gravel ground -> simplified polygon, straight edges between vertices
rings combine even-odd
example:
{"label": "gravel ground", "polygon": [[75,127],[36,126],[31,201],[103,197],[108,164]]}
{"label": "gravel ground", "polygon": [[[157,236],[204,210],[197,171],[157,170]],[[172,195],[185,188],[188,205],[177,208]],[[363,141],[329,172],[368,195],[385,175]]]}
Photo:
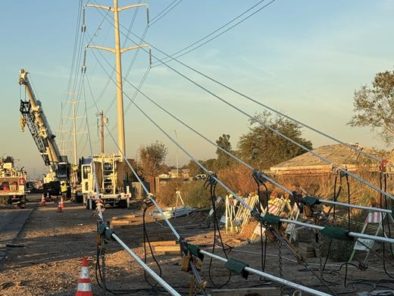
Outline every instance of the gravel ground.
{"label": "gravel ground", "polygon": [[[94,295],[112,295],[99,287],[95,275],[96,251],[96,218],[94,212],[86,210],[80,205],[66,202],[64,212],[58,213],[54,204],[49,202],[46,207],[38,207],[38,203],[30,203],[26,206],[34,209],[15,242],[16,247],[7,249],[7,255],[0,267],[0,295],[9,296],[51,295],[56,296],[75,295],[80,269],[80,258],[88,256],[90,275]],[[128,254],[112,241],[106,244],[106,272],[107,288],[114,290],[127,290],[124,295],[168,295],[158,289],[152,289],[144,279],[142,270]],[[377,256],[372,256],[367,271],[360,271],[350,265],[348,272],[349,284],[346,288],[342,285],[345,268],[338,272],[339,264],[330,262],[327,266],[328,270],[324,275],[329,287],[337,293],[344,293],[348,295],[357,295],[357,292],[368,291],[374,289],[394,288],[393,282],[387,282],[388,276],[383,273],[381,261]],[[140,256],[143,256],[142,239],[142,223],[141,212],[138,208],[126,210],[109,208],[104,211],[105,220],[109,220],[114,216],[133,214],[137,216],[131,225],[114,228],[117,235]],[[212,242],[212,228],[207,228],[204,222],[206,213],[198,212],[189,216],[172,220],[177,230],[192,243],[208,247]],[[188,293],[192,275],[181,271],[179,254],[166,255],[157,255],[162,270],[163,278],[184,295]],[[298,264],[288,250],[282,247],[282,256],[283,276],[287,279],[328,292],[326,287],[302,265]],[[231,256],[249,263],[257,268],[260,264],[260,247],[259,243],[251,244],[223,231],[223,239],[229,246],[236,247],[232,251]],[[238,275],[233,275],[225,288],[257,287],[273,285],[257,276],[251,274],[247,281]],[[151,240],[173,240],[174,236],[163,223],[154,222],[148,214],[147,227]],[[275,275],[279,275],[278,247],[276,243],[268,243],[266,271]],[[211,275],[215,284],[221,285],[227,281],[228,273],[219,262],[213,261]],[[209,259],[205,258],[201,273],[209,289],[215,287],[209,279]],[[311,258],[308,262],[318,276],[319,258]],[[393,259],[387,265],[390,272],[394,274]],[[147,260],[153,269],[158,270],[151,257]],[[376,286],[378,280],[382,281]]]}

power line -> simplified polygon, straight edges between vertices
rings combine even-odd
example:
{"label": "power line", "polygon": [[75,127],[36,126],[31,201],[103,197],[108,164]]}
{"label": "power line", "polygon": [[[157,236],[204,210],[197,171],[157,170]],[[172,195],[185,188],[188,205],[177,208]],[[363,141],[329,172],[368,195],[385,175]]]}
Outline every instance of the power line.
{"label": "power line", "polygon": [[[266,8],[277,0],[272,0],[268,3],[253,12],[231,26],[221,32],[219,32],[221,30],[252,10],[265,1],[266,0],[260,0],[255,4],[251,7],[246,10],[242,13],[229,21],[215,30],[205,36],[185,47],[170,55],[173,56],[164,62],[168,62],[173,59],[181,57],[205,45],[211,41],[219,37],[245,21],[262,10]],[[156,64],[160,64],[164,61],[160,60]],[[218,32],[214,37],[208,38]],[[159,66],[155,64],[154,66]]]}
{"label": "power line", "polygon": [[166,7],[154,17],[151,20],[149,25],[151,26],[164,17],[172,10],[182,2],[182,0],[174,0]]}
{"label": "power line", "polygon": [[[198,165],[205,171],[209,174],[209,171],[197,161],[194,158],[189,152],[185,149],[175,140],[162,128],[145,112],[134,102],[134,104],[143,114],[143,115],[163,133],[176,145],[183,151]],[[221,181],[217,178],[212,175],[210,176],[223,186],[228,192],[232,193],[235,198],[246,208],[253,212],[253,209],[249,206],[239,197],[234,193]],[[372,236],[368,236],[368,238],[372,238],[376,240],[382,241],[383,239],[388,240],[392,240],[379,237]],[[280,221],[291,223],[300,224],[292,221],[293,220],[280,219]],[[147,190],[145,186],[143,186],[147,193],[149,197],[154,201],[150,194]],[[316,228],[317,226],[309,224],[302,224],[305,225],[309,225],[306,227],[311,227]],[[110,131],[108,131],[111,137],[116,144],[115,140],[112,135]],[[357,233],[350,233],[351,236],[360,235]],[[130,167],[134,171],[130,165],[125,157],[123,156]],[[323,227],[319,227],[320,231]],[[167,219],[166,222],[170,225]],[[175,236],[178,233],[174,232]],[[179,233],[177,238],[180,238]],[[99,65],[102,64],[98,61]],[[124,95],[128,97],[127,94]],[[105,68],[102,69],[105,70]]]}
{"label": "power line", "polygon": [[[382,190],[376,186],[367,181],[356,174],[352,173],[330,161],[330,160],[320,155],[314,151],[292,139],[284,134],[278,130],[273,128],[267,124],[255,117],[244,111],[240,108],[229,102],[222,97],[209,90],[209,89],[172,67],[168,64],[166,62],[162,62],[164,65],[188,81],[206,92],[215,98],[221,101],[227,105],[241,113],[250,119],[251,119],[270,130],[277,135],[283,138],[304,150],[310,153],[314,156],[318,158],[322,161],[333,166],[340,171],[347,174],[361,183],[366,185],[372,189],[394,200],[394,196]],[[154,58],[159,59],[153,55],[152,55]],[[136,36],[135,34],[132,35]]]}
{"label": "power line", "polygon": [[[246,116],[250,119],[254,120],[277,135],[283,138],[304,150],[310,153],[324,162],[334,166],[335,168],[352,177],[361,183],[366,185],[376,191],[394,200],[394,196],[386,192],[374,185],[357,175],[350,172],[343,168],[339,167],[328,159],[320,155],[314,151],[292,139],[284,134],[278,130],[273,128],[264,122],[244,111],[238,107],[216,94],[211,91],[197,82],[180,72],[163,61],[162,63],[170,69],[188,81],[229,106]],[[158,49],[144,40],[140,39],[137,35],[133,33],[133,35],[146,43],[153,48]],[[131,39],[136,45],[138,43]],[[153,55],[152,55],[154,58],[159,59]],[[146,51],[146,49],[142,49]]]}

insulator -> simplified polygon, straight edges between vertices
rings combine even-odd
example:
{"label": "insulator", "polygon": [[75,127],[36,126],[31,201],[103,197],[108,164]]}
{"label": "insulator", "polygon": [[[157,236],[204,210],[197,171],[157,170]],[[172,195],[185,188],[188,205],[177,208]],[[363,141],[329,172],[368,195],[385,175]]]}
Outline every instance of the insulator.
{"label": "insulator", "polygon": [[83,8],[82,15],[82,21],[81,32],[84,32],[82,33],[86,32],[86,28],[85,17],[85,8]]}

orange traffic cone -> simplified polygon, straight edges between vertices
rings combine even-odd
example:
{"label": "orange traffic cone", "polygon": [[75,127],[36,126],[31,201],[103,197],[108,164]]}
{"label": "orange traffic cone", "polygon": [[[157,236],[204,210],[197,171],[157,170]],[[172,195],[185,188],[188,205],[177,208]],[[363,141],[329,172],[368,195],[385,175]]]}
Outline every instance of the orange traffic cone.
{"label": "orange traffic cone", "polygon": [[64,204],[63,197],[61,197],[60,202],[58,204],[57,212],[62,212],[64,207]]}
{"label": "orange traffic cone", "polygon": [[45,206],[46,204],[45,196],[43,193],[42,196],[40,203],[40,206]]}
{"label": "orange traffic cone", "polygon": [[80,275],[78,282],[77,291],[75,295],[76,296],[93,296],[92,290],[91,287],[91,281],[89,277],[88,264],[87,258],[85,256],[82,260],[82,265]]}

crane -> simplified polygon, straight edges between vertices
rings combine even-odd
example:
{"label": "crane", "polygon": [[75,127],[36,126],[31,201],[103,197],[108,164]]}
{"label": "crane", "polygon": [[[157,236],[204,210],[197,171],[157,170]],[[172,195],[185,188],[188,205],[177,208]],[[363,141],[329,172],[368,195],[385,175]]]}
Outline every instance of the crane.
{"label": "crane", "polygon": [[28,72],[21,68],[19,78],[19,84],[25,88],[28,97],[20,100],[21,123],[22,131],[26,125],[27,125],[31,134],[40,153],[45,165],[49,167],[49,171],[44,178],[44,190],[51,195],[59,195],[60,187],[60,182],[66,182],[68,189],[67,191],[70,192],[70,164],[67,159],[67,156],[61,154],[59,149],[55,140],[56,137],[51,130],[40,101],[36,99],[36,97],[28,77]]}

